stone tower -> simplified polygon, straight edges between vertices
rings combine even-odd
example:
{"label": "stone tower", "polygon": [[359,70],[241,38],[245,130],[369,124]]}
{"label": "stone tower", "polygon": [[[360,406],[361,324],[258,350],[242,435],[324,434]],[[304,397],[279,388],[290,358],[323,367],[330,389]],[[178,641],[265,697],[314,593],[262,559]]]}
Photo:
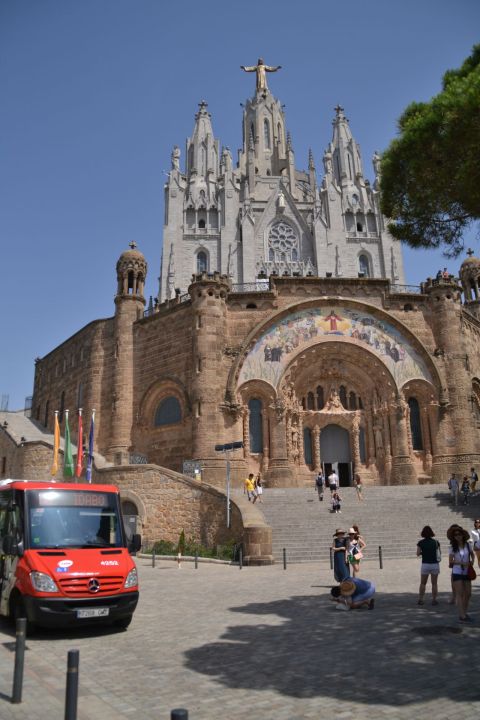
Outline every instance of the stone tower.
{"label": "stone tower", "polygon": [[318,183],[314,158],[310,150],[306,170],[297,169],[292,140],[287,128],[283,106],[271,93],[266,84],[257,82],[256,92],[243,106],[242,145],[235,168],[229,148],[219,149],[219,141],[215,138],[206,102],[200,102],[192,135],[187,141],[185,169],[180,168],[180,150],[176,145],[172,153],[170,174],[165,187],[165,214],[159,301],[173,297],[177,288],[185,293],[193,274],[219,272],[228,276],[233,284],[255,283],[271,275],[293,276],[371,277],[388,279],[394,284],[404,284],[404,274],[400,243],[389,235],[380,209],[378,196],[380,157],[374,154],[375,182],[371,185],[364,175],[360,149],[353,136],[342,106],[335,109],[332,138],[323,156],[324,176]]}
{"label": "stone tower", "polygon": [[130,242],[130,249],[122,253],[117,263],[117,293],[115,297],[114,335],[113,342],[112,394],[110,442],[108,450],[108,458],[116,464],[124,464],[129,462],[129,454],[131,447],[131,436],[133,420],[134,360],[134,349],[133,326],[136,320],[142,317],[145,304],[144,293],[147,264],[143,255],[136,247],[136,242]]}

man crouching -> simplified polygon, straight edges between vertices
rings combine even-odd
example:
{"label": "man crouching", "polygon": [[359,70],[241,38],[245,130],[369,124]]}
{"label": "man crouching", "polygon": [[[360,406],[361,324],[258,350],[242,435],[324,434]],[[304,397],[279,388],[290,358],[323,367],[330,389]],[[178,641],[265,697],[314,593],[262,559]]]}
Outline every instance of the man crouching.
{"label": "man crouching", "polygon": [[338,603],[337,608],[347,610],[358,609],[364,606],[371,610],[374,608],[374,602],[375,586],[373,582],[359,578],[350,578],[340,583],[340,585],[331,588],[331,600]]}

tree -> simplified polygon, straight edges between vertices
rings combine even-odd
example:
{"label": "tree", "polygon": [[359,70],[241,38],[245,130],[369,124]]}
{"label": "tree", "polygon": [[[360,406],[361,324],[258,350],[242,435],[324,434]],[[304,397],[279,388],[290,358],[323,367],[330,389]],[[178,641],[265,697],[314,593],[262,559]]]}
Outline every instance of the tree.
{"label": "tree", "polygon": [[413,247],[436,248],[443,245],[447,256],[456,257],[464,247],[463,236],[466,229],[480,219],[480,45],[475,45],[471,54],[459,69],[447,71],[443,78],[443,90],[427,103],[411,103],[399,120],[399,137],[392,141],[382,158],[380,181],[382,211],[391,221],[388,227],[393,236]]}

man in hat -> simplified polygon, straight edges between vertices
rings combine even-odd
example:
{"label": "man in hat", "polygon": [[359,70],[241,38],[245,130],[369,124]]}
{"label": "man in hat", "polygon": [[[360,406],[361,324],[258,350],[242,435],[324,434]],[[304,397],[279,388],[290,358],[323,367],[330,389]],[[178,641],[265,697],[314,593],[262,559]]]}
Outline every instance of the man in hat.
{"label": "man in hat", "polygon": [[374,602],[375,586],[373,582],[358,578],[348,578],[335,587],[331,588],[331,599],[339,604],[338,607],[343,607],[346,609],[358,609],[364,606],[371,610],[374,608]]}

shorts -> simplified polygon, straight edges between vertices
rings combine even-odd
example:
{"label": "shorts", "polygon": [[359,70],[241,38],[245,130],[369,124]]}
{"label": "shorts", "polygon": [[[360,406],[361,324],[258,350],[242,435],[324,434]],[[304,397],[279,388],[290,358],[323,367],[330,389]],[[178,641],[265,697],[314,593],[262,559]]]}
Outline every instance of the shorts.
{"label": "shorts", "polygon": [[375,586],[372,582],[371,585],[365,592],[352,596],[352,601],[355,603],[361,602],[369,599],[375,594],[375,590],[376,590]]}
{"label": "shorts", "polygon": [[451,578],[452,582],[460,581],[465,582],[471,582],[469,578],[466,574],[453,574],[453,572]]}
{"label": "shorts", "polygon": [[438,575],[440,572],[440,567],[438,562],[434,563],[422,563],[421,566],[421,575]]}

